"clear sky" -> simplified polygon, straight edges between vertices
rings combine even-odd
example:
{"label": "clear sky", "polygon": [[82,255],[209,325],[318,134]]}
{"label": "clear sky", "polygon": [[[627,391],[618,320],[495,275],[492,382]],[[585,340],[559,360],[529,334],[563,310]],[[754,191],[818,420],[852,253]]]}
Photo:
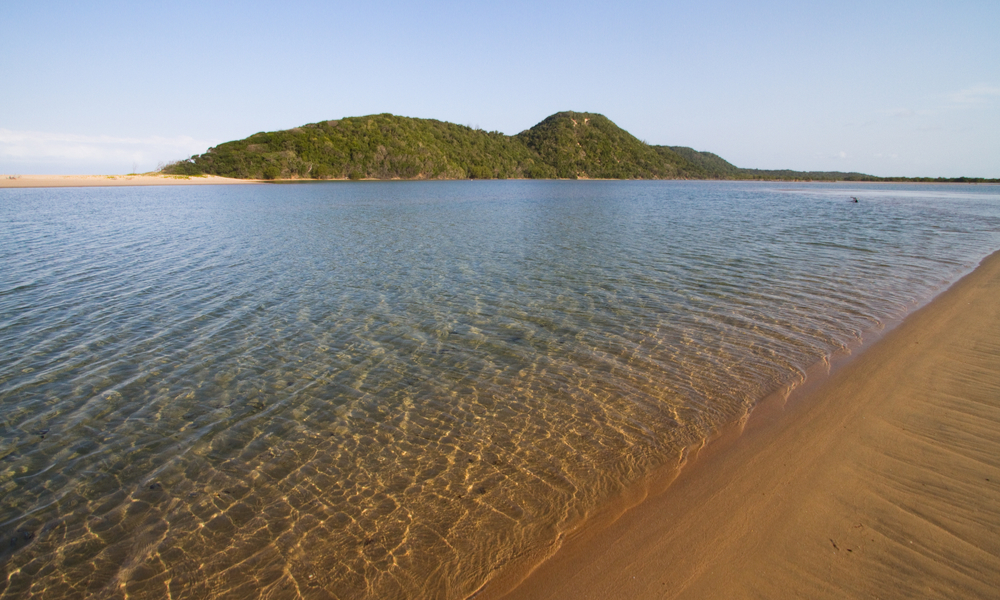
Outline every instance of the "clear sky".
{"label": "clear sky", "polygon": [[855,171],[878,175],[1000,177],[1000,4],[997,0],[792,2],[707,0],[702,2],[400,1],[334,2],[295,0],[280,2],[198,0],[103,2],[0,0],[0,173],[118,173],[153,170],[159,162],[184,158],[221,142],[323,120],[385,112],[455,122],[514,135],[560,110],[599,112],[650,144],[681,145],[714,152],[739,167]]}

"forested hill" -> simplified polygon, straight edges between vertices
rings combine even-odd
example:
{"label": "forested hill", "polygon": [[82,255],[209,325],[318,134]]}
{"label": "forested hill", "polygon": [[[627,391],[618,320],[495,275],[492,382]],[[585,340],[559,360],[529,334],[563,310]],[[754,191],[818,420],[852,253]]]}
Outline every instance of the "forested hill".
{"label": "forested hill", "polygon": [[702,170],[688,173],[689,162],[670,152],[667,156],[623,130],[601,114],[561,112],[514,137],[436,120],[402,117],[386,114],[326,121],[277,132],[257,133],[243,140],[224,143],[199,156],[167,166],[165,172],[176,174],[205,174],[254,179],[335,178],[364,179],[612,178],[633,178],[650,179],[703,177]]}
{"label": "forested hill", "polygon": [[740,169],[713,154],[682,147],[653,146],[639,140],[602,115],[593,113],[559,112],[520,134],[511,136],[440,121],[383,114],[319,122],[283,131],[258,133],[241,140],[221,144],[202,154],[168,165],[162,172],[179,175],[207,174],[248,179],[450,179],[539,178],[666,179],[689,179],[876,180],[880,178],[856,173],[812,173]]}

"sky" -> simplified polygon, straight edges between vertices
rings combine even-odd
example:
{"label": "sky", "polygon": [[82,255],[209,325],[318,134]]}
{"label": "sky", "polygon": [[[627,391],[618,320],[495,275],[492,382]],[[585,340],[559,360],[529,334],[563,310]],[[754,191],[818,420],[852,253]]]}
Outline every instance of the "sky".
{"label": "sky", "polygon": [[741,168],[856,171],[883,176],[1000,177],[1000,2],[995,0],[822,2],[646,1],[589,2],[527,1],[326,2],[307,0],[278,2],[198,0],[103,2],[0,0],[0,174],[145,172],[223,142],[328,119],[382,113],[442,120],[515,135],[558,111],[600,112],[643,141],[713,152]]}

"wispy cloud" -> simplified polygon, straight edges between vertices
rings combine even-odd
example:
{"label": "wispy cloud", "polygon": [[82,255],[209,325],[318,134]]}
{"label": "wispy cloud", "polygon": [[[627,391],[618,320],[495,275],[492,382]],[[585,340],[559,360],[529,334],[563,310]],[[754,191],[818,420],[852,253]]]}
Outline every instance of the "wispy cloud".
{"label": "wispy cloud", "polygon": [[948,99],[952,104],[959,105],[970,105],[987,103],[994,98],[1000,97],[1000,86],[978,85],[947,94]]}
{"label": "wispy cloud", "polygon": [[193,154],[203,152],[215,142],[194,139],[188,136],[166,137],[154,136],[138,138],[107,136],[98,136],[30,131],[14,131],[0,128],[0,161],[7,163],[46,163],[58,165],[68,165],[71,169],[73,164],[102,165],[120,165],[124,168],[135,163],[146,169],[152,169],[157,163],[185,158]]}

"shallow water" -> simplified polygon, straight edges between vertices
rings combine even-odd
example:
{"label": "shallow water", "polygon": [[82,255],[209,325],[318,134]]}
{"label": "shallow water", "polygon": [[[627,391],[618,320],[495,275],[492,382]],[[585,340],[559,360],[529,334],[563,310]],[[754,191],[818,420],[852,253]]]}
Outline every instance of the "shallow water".
{"label": "shallow water", "polygon": [[0,201],[0,597],[207,597],[464,598],[511,560],[548,544],[616,492],[747,411],[766,393],[801,377],[805,368],[923,302],[1000,246],[1000,188],[993,186],[516,181],[341,183],[283,186],[3,190]]}

